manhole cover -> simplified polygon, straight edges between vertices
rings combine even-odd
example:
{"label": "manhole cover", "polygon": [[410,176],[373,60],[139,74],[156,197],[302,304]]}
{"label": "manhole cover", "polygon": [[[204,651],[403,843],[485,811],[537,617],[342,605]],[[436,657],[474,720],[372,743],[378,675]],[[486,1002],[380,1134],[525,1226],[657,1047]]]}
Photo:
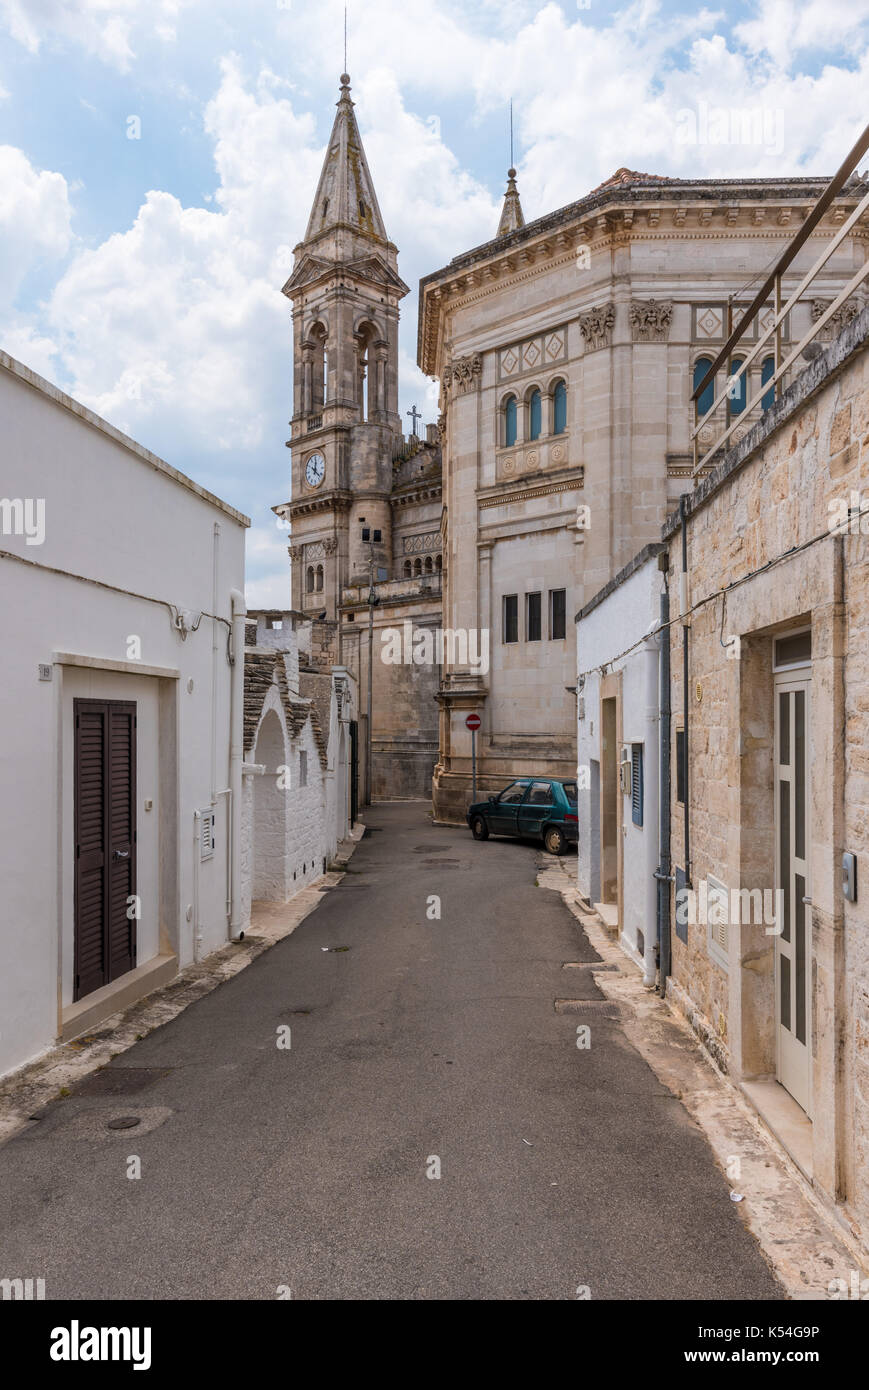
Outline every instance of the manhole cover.
{"label": "manhole cover", "polygon": [[172,1068],[114,1067],[109,1066],[90,1075],[72,1089],[72,1094],[79,1096],[122,1095],[139,1092],[170,1074]]}
{"label": "manhole cover", "polygon": [[140,1117],[134,1116],[120,1116],[109,1120],[106,1127],[110,1130],[128,1130],[139,1126],[141,1122]]}
{"label": "manhole cover", "polygon": [[444,858],[430,858],[421,861],[423,866],[444,867],[456,866],[461,864],[460,859]]}

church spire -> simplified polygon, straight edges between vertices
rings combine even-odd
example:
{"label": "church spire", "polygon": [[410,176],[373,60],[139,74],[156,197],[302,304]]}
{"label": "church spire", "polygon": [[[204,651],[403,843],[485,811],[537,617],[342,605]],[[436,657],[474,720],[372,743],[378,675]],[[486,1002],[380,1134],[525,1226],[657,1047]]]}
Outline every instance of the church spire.
{"label": "church spire", "polygon": [[496,237],[502,237],[525,226],[525,221],[516,184],[516,169],[512,167],[508,171],[508,184],[504,199],[504,203]]}
{"label": "church spire", "polygon": [[364,151],[350,96],[350,78],[345,72],[340,79],[341,90],[336,115],[305,238],[309,242],[324,232],[340,226],[348,227],[362,235],[384,242],[388,240]]}

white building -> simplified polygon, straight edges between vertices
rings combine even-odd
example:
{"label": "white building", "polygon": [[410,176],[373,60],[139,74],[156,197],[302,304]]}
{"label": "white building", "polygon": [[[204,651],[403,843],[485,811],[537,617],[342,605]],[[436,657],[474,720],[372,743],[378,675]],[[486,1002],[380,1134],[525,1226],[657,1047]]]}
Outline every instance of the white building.
{"label": "white building", "polygon": [[658,795],[660,680],[660,613],[662,581],[657,559],[664,545],[648,545],[577,614],[578,804],[578,883],[580,894],[596,907],[605,924],[618,928],[621,947],[643,970],[645,983],[654,985],[656,978],[657,871],[659,860],[659,800]]}
{"label": "white building", "polygon": [[247,624],[247,646],[245,654],[244,785],[242,809],[242,918],[249,923],[252,902],[286,902],[326,872],[340,842],[348,837],[355,817],[358,774],[357,682],[346,667],[332,663],[336,622],[317,622],[293,610],[250,613]]}
{"label": "white building", "polygon": [[241,931],[240,827],[233,811],[241,801],[243,682],[244,580],[245,517],[17,362],[0,352],[0,651],[3,655],[0,688],[0,1075],[28,1061],[59,1040],[70,1039],[171,978],[182,966],[217,948]]}

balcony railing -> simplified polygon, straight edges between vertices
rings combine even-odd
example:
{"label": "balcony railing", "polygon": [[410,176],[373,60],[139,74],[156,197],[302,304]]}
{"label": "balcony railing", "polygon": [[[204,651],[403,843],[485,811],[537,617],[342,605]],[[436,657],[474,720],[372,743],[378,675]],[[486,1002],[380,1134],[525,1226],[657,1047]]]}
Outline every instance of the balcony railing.
{"label": "balcony railing", "polygon": [[[869,276],[869,259],[857,272],[822,313],[812,323],[811,328],[785,357],[783,352],[781,327],[787,316],[869,206],[869,191],[864,195],[785,303],[781,301],[783,276],[847,182],[862,157],[869,149],[869,129],[868,125],[814,206],[800,229],[788,244],[735,328],[729,323],[729,336],[718,355],[692,393],[692,401],[697,402],[723,364],[730,364],[732,351],[745,335],[772,293],[774,297],[775,314],[772,321],[734,373],[726,375],[726,383],[702,417],[698,414],[692,434],[694,457],[694,478],[703,469],[772,388],[777,398],[782,394],[782,379],[809,343],[818,337],[834,316]],[[730,412],[729,402],[739,389],[739,381],[748,372],[772,337],[774,344],[774,373],[738,414]],[[726,427],[700,457],[700,432],[725,402]]]}

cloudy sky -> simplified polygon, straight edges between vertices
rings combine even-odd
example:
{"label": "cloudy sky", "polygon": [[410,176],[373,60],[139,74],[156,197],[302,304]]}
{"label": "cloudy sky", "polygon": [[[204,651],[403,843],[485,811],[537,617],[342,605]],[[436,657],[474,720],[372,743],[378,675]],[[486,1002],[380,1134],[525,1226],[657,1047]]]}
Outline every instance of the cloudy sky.
{"label": "cloudy sky", "polygon": [[[289,496],[290,306],[280,293],[308,215],[332,120],[343,59],[343,0],[0,0],[0,346],[251,516],[248,552],[249,599],[257,605],[290,601],[286,540],[269,507]],[[832,173],[869,117],[869,0],[734,0],[709,8],[667,0],[621,5],[588,0],[349,0],[349,64],[356,110],[388,232],[399,248],[401,274],[412,287],[402,317],[401,406],[435,419],[435,389],[414,367],[418,278],[495,234],[508,161],[508,102],[515,102],[515,157],[525,215],[528,220],[578,198],[621,166],[685,177]]]}

